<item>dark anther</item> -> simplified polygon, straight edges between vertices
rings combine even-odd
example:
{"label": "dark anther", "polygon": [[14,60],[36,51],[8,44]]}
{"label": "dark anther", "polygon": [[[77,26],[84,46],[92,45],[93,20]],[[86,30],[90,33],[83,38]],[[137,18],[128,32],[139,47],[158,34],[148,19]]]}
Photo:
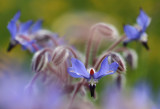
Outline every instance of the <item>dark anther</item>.
{"label": "dark anther", "polygon": [[15,46],[15,44],[12,44],[10,41],[8,48],[7,47],[7,52],[10,52]]}
{"label": "dark anther", "polygon": [[91,97],[95,97],[95,91],[96,85],[90,85],[92,84],[89,85],[91,96]]}
{"label": "dark anther", "polygon": [[142,42],[142,45],[148,50],[149,50],[149,46],[148,46],[147,42]]}
{"label": "dark anther", "polygon": [[127,42],[123,42],[123,46],[126,47],[128,43]]}

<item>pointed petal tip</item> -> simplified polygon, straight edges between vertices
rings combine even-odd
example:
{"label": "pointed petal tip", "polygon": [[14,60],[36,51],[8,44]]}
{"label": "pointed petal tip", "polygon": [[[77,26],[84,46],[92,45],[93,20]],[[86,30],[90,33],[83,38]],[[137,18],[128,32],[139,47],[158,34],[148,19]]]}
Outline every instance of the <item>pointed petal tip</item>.
{"label": "pointed petal tip", "polygon": [[142,42],[142,44],[146,49],[148,52],[150,49],[147,42]]}
{"label": "pointed petal tip", "polygon": [[10,42],[6,51],[9,52],[17,45],[15,43],[15,45],[11,43]]}

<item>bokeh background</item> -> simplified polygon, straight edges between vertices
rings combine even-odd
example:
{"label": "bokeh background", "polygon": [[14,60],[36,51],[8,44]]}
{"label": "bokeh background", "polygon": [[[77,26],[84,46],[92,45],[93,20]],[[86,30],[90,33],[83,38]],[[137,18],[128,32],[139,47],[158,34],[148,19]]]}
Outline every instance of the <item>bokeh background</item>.
{"label": "bokeh background", "polygon": [[[134,42],[128,46],[137,51],[138,57],[138,67],[136,70],[132,70],[127,66],[126,81],[126,86],[131,87],[137,83],[145,80],[150,87],[155,97],[160,89],[160,53],[159,49],[160,43],[160,35],[159,37],[160,32],[159,28],[160,28],[160,0],[0,0],[0,70],[6,72],[12,72],[13,70],[19,72],[17,73],[13,72],[12,75],[16,75],[18,76],[25,72],[29,78],[32,74],[30,64],[32,56],[29,52],[21,50],[20,46],[18,46],[9,53],[6,52],[7,47],[10,40],[10,34],[6,27],[8,23],[16,12],[20,10],[22,14],[20,19],[22,22],[31,19],[35,21],[40,18],[44,20],[43,27],[57,33],[61,36],[72,37],[81,37],[80,31],[82,33],[88,29],[91,25],[95,23],[102,22],[113,24],[118,30],[121,35],[123,34],[123,24],[134,24],[139,13],[139,8],[142,7],[145,11],[152,19],[151,23],[147,31],[149,38],[149,42],[150,50],[148,51],[138,43]],[[71,43],[76,45],[77,48],[83,52],[85,51],[85,46],[79,46],[77,45],[86,42],[79,42],[75,40],[70,41]],[[103,78],[100,82],[97,90],[101,91],[106,83],[106,78]],[[2,77],[9,74],[0,74],[0,77]],[[20,72],[23,70],[24,72]]]}

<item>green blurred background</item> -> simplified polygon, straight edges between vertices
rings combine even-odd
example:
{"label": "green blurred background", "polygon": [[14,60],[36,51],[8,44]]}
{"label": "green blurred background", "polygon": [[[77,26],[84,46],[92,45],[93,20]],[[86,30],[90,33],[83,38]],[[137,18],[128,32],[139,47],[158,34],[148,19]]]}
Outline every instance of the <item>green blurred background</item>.
{"label": "green blurred background", "polygon": [[[151,24],[147,30],[149,38],[149,42],[150,50],[148,51],[141,46],[141,44],[135,42],[129,45],[129,46],[137,51],[138,55],[138,68],[133,71],[128,66],[127,71],[127,80],[126,82],[127,86],[131,86],[138,81],[142,80],[146,80],[152,87],[155,92],[158,92],[160,85],[160,54],[159,50],[160,42],[160,35],[159,37],[160,31],[159,29],[160,25],[160,0],[0,0],[0,69],[3,70],[19,68],[27,70],[30,74],[30,64],[32,55],[26,51],[21,50],[20,46],[16,47],[12,52],[6,54],[6,49],[10,40],[10,36],[9,32],[6,27],[8,23],[16,12],[19,10],[21,11],[21,17],[20,19],[22,22],[31,19],[36,20],[40,18],[44,19],[44,25],[43,23],[44,28],[49,29],[57,33],[61,36],[67,35],[67,36],[71,35],[72,37],[72,32],[75,32],[74,28],[75,24],[77,26],[88,27],[95,23],[100,22],[104,22],[112,24],[117,28],[120,34],[123,34],[123,24],[134,24],[139,13],[139,8],[142,7],[145,11],[152,19]],[[10,59],[14,60],[15,63],[12,65],[15,67],[7,67],[7,64],[10,64]],[[105,78],[100,81],[101,84],[105,84]],[[82,52],[86,48],[78,47]],[[99,89],[103,88],[103,85],[100,86],[96,86],[100,88]]]}

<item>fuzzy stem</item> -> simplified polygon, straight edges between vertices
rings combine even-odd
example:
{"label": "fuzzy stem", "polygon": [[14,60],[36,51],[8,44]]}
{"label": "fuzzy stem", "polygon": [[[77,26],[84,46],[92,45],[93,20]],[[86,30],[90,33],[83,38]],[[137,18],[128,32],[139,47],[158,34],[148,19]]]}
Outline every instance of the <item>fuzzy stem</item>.
{"label": "fuzzy stem", "polygon": [[126,37],[124,34],[121,38],[116,41],[114,41],[116,42],[112,44],[107,50],[107,51],[111,51],[112,50],[120,43],[122,42],[120,41],[123,41]]}
{"label": "fuzzy stem", "polygon": [[74,58],[78,58],[78,57],[76,53],[71,47],[67,46],[64,47],[67,49],[73,54]]}
{"label": "fuzzy stem", "polygon": [[125,47],[121,47],[114,50],[116,52],[120,52],[127,51],[129,49]]}
{"label": "fuzzy stem", "polygon": [[97,61],[94,67],[96,71],[97,69],[98,71],[99,66],[103,60],[108,54],[109,56],[109,54],[120,42],[121,44],[121,40],[122,41],[127,37],[125,35],[123,36],[118,40],[114,42],[116,43],[114,43],[109,47],[105,53],[101,55],[99,59]]}
{"label": "fuzzy stem", "polygon": [[76,86],[76,88],[71,99],[71,101],[69,105],[69,108],[67,109],[70,109],[76,96],[76,95],[81,87],[85,82],[85,81],[84,77]]}
{"label": "fuzzy stem", "polygon": [[98,51],[98,48],[100,44],[101,40],[101,38],[99,39],[98,40],[96,44],[95,43],[93,44],[92,57],[92,64],[94,67],[96,60],[96,55]]}
{"label": "fuzzy stem", "polygon": [[33,84],[34,84],[37,79],[41,73],[42,72],[36,72],[35,74],[27,86],[26,89],[29,90],[30,94],[31,93]]}
{"label": "fuzzy stem", "polygon": [[59,73],[57,73],[57,72],[49,63],[48,65],[48,69],[54,73],[64,84],[65,82],[64,80]]}
{"label": "fuzzy stem", "polygon": [[[21,39],[22,38],[27,41],[31,41],[32,40],[27,37],[23,35],[21,35]],[[33,48],[37,51],[39,50],[39,49],[36,44],[32,43]]]}
{"label": "fuzzy stem", "polygon": [[118,72],[118,77],[116,78],[116,82],[118,90],[120,91],[122,88],[122,78],[120,74]]}
{"label": "fuzzy stem", "polygon": [[106,56],[110,54],[110,51],[109,51],[104,54],[100,56],[100,57],[97,61],[94,67],[95,70],[97,71],[101,63]]}
{"label": "fuzzy stem", "polygon": [[94,35],[93,35],[95,28],[92,28],[90,32],[90,33],[87,45],[86,52],[85,66],[87,68],[88,67],[88,63],[89,59],[91,46],[92,44],[92,40]]}
{"label": "fuzzy stem", "polygon": [[56,46],[58,46],[59,45],[56,39],[49,35],[47,35],[48,39],[49,37],[55,45]]}

